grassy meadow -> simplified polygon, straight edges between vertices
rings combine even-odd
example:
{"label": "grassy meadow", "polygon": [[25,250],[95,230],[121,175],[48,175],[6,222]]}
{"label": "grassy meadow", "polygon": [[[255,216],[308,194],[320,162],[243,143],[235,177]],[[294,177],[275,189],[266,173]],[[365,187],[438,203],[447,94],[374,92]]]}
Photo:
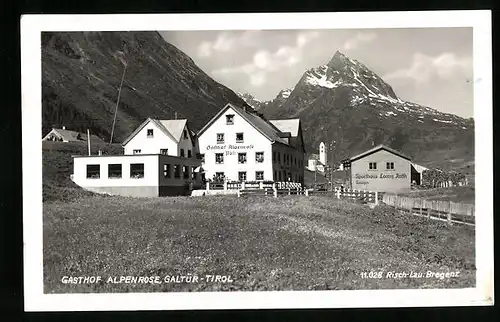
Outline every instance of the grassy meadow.
{"label": "grassy meadow", "polygon": [[[44,277],[46,293],[77,292],[238,291],[263,290],[327,290],[473,287],[475,282],[474,227],[448,226],[444,223],[414,216],[400,215],[391,208],[385,206],[369,207],[319,196],[252,197],[238,198],[234,196],[202,197],[136,198],[90,196],[68,201],[49,201],[44,203]],[[208,274],[232,275],[233,283],[208,283],[116,284],[65,284],[60,281],[63,276],[87,276],[98,275],[104,278],[123,275],[146,276],[187,275],[201,275]],[[461,272],[458,278],[385,278],[388,271],[403,272]],[[361,273],[370,271],[384,274],[382,279],[361,279]]]}
{"label": "grassy meadow", "polygon": [[475,188],[472,184],[468,186],[462,186],[442,188],[420,189],[416,189],[406,194],[408,197],[419,198],[429,200],[450,201],[460,203],[475,204]]}

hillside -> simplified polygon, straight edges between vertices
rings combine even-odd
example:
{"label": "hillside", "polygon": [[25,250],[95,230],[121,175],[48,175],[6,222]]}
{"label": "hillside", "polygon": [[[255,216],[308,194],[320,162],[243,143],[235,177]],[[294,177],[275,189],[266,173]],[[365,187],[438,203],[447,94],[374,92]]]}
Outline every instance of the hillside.
{"label": "hillside", "polygon": [[[286,99],[262,102],[261,112],[270,119],[286,117],[299,117],[302,122],[305,142],[309,153],[315,153],[320,142],[337,141],[334,156],[336,162],[370,148],[372,145],[385,144],[402,151],[423,165],[458,168],[467,167],[474,159],[474,123],[472,119],[466,119],[450,114],[443,113],[431,108],[405,101],[399,98],[390,85],[363,64],[337,51],[327,64],[306,71]],[[456,162],[449,163],[450,159]]]}
{"label": "hillside", "polygon": [[171,119],[177,114],[178,118],[188,118],[194,130],[201,128],[222,106],[229,102],[240,105],[245,103],[233,91],[215,81],[195,65],[192,59],[172,45],[168,43],[156,32],[43,32],[42,37],[42,135],[46,134],[52,127],[66,126],[66,128],[84,132],[87,128],[107,141],[110,137],[117,97],[125,62],[127,67],[121,93],[114,138],[114,142],[121,142],[147,117]]}

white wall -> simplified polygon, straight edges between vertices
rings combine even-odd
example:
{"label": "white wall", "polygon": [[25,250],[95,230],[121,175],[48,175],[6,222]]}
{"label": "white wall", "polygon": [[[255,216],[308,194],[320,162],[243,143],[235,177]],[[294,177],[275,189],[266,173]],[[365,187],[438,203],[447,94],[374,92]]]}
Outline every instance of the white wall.
{"label": "white wall", "polygon": [[[133,137],[124,147],[124,153],[127,155],[132,155],[134,149],[140,149],[142,154],[159,154],[161,149],[168,149],[168,155],[178,156],[178,148],[177,144],[171,137],[167,135],[160,129],[159,129],[155,123],[150,121],[146,126]],[[153,129],[153,137],[148,139],[147,135],[147,129]]]}
{"label": "white wall", "polygon": [[[210,180],[216,172],[224,172],[225,176],[231,180],[238,180],[238,171],[247,171],[247,181],[251,181],[255,180],[255,171],[264,171],[264,180],[273,180],[272,161],[272,146],[270,141],[231,108],[228,108],[226,112],[217,119],[198,139],[200,153],[205,154],[205,162],[202,167],[206,170],[205,177]],[[247,164],[238,164],[238,152],[247,152]],[[215,164],[215,153],[224,153],[224,164]],[[264,152],[264,163],[256,163],[255,158],[255,152]],[[234,125],[226,125],[226,114],[234,114]],[[236,132],[244,132],[244,143],[236,143]],[[225,133],[225,140],[224,144],[217,144],[217,133]],[[244,149],[234,149],[229,146],[252,146]],[[212,149],[217,146],[222,149]]]}
{"label": "white wall", "polygon": [[319,156],[320,162],[324,165],[328,164],[327,163],[327,153],[325,145],[322,141],[319,146]]}
{"label": "white wall", "polygon": [[[411,175],[410,171],[411,169],[409,161],[385,150],[381,150],[362,158],[351,162],[352,189],[388,192],[405,192],[410,190]],[[377,162],[377,170],[369,170],[369,162]],[[394,170],[386,170],[386,162],[394,162]]]}
{"label": "white wall", "polygon": [[[74,157],[73,181],[77,184],[83,187],[110,187],[117,186],[126,187],[149,186],[158,186],[159,177],[158,155],[135,155],[133,156],[90,156]],[[144,163],[144,178],[130,178],[130,163]],[[122,164],[122,178],[108,178],[108,164]],[[87,164],[100,164],[100,179],[87,179]]]}
{"label": "white wall", "polygon": [[[179,142],[176,156],[180,156],[180,149],[184,149],[184,156],[187,157],[188,155],[188,150],[191,150],[192,156],[194,159],[196,156],[197,151],[196,146],[194,148],[191,139],[191,135],[188,130],[186,125],[183,130],[184,134],[184,130],[188,132],[187,133],[188,137],[185,139],[183,134],[182,135]],[[170,155],[170,151],[169,149],[169,153]]]}

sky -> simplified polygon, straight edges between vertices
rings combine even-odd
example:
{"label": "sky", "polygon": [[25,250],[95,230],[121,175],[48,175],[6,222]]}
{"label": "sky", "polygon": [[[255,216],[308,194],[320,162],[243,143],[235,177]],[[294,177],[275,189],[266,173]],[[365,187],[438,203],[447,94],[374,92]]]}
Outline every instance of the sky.
{"label": "sky", "polygon": [[214,79],[235,91],[251,94],[261,101],[273,99],[282,89],[293,88],[306,70],[328,63],[337,50],[363,63],[392,86],[397,96],[402,99],[434,108],[440,111],[468,118],[473,116],[473,105],[472,28],[400,28],[398,29],[334,29],[312,30],[257,30],[235,31],[229,30],[207,31],[160,31],[164,39],[191,57],[200,68]]}

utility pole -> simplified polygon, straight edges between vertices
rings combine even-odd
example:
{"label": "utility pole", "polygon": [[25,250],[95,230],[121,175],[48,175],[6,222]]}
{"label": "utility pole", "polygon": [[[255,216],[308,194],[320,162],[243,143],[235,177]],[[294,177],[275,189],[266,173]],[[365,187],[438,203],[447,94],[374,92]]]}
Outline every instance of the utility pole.
{"label": "utility pole", "polygon": [[120,85],[118,93],[118,96],[115,111],[111,134],[110,143],[111,145],[113,138],[114,130],[117,114],[118,106],[119,104],[121,91],[123,83],[126,70],[127,66],[126,62],[124,65],[124,69]]}

